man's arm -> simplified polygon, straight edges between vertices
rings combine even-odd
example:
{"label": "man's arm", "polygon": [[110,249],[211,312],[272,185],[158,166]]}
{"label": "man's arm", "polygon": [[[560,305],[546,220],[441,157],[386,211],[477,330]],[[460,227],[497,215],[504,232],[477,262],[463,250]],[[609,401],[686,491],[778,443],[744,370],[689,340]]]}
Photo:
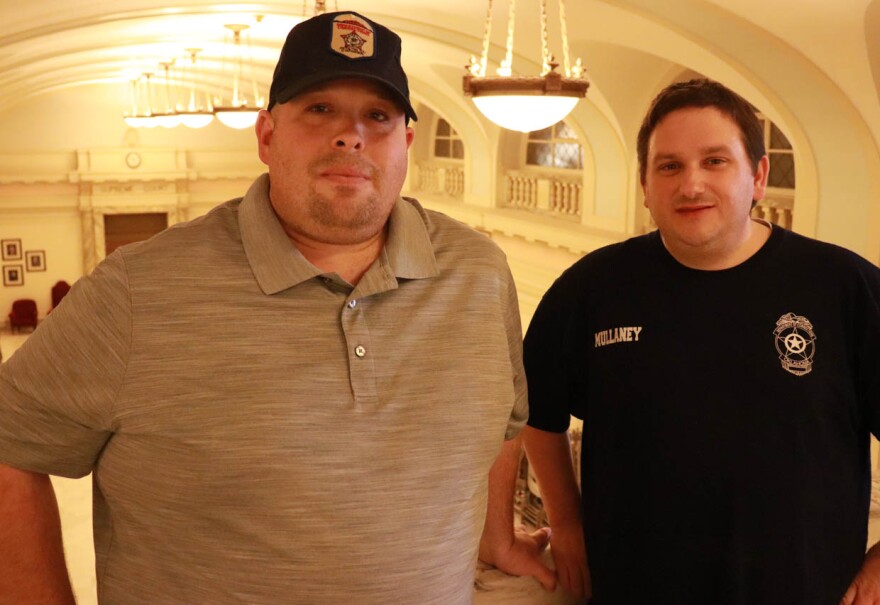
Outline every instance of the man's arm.
{"label": "man's arm", "polygon": [[875,605],[880,603],[880,542],[871,547],[867,552],[861,569],[840,602],[840,605]]}
{"label": "man's arm", "polygon": [[523,442],[531,467],[537,478],[541,492],[541,498],[552,529],[551,548],[556,566],[556,574],[559,581],[567,591],[578,597],[589,596],[591,592],[590,578],[587,564],[581,517],[581,499],[574,476],[568,432],[556,433],[541,430],[526,426],[523,430]]}
{"label": "man's arm", "polygon": [[65,563],[62,544],[60,518],[53,488],[48,476],[19,470],[8,466],[0,465],[0,547],[0,604],[37,603],[52,605],[71,605],[75,603]]}
{"label": "man's arm", "polygon": [[530,534],[521,530],[514,531],[513,516],[513,507],[516,476],[519,466],[521,448],[520,437],[504,442],[501,452],[490,470],[489,479],[488,510],[479,550],[479,559],[511,575],[524,576],[534,576],[546,590],[554,590],[556,583],[556,578],[553,572],[539,561],[539,556],[548,543],[550,534],[546,528],[540,529]]}

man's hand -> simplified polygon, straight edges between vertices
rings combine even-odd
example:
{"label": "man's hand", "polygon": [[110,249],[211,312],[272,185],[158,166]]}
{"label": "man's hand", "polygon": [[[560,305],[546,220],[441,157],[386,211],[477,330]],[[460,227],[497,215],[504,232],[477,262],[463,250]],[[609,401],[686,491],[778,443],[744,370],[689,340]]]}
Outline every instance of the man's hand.
{"label": "man's hand", "polygon": [[591,582],[589,570],[587,564],[586,552],[581,524],[577,523],[569,527],[558,527],[553,530],[551,538],[551,552],[553,556],[556,568],[556,577],[564,589],[573,596],[581,598],[591,596]]}
{"label": "man's hand", "polygon": [[514,531],[513,542],[501,545],[493,545],[491,551],[485,545],[481,545],[479,556],[481,560],[508,574],[518,576],[531,576],[536,578],[545,590],[552,591],[556,586],[556,577],[553,571],[543,564],[540,560],[540,554],[546,547],[550,540],[551,533],[549,528],[541,528],[530,533],[520,526]]}
{"label": "man's hand", "polygon": [[866,554],[863,565],[840,602],[840,605],[880,605],[880,544],[875,544]]}

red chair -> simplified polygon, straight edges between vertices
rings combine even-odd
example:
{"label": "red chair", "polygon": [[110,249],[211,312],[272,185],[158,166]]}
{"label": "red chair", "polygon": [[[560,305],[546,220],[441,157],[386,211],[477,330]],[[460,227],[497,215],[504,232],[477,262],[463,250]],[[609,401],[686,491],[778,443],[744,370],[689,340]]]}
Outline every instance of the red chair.
{"label": "red chair", "polygon": [[30,326],[35,329],[38,321],[37,306],[35,301],[30,299],[21,299],[13,302],[12,306],[12,310],[9,315],[10,325],[13,332],[19,329],[23,326]]}
{"label": "red chair", "polygon": [[67,294],[71,287],[67,282],[62,280],[57,282],[51,289],[52,309],[56,308],[60,303],[64,296]]}

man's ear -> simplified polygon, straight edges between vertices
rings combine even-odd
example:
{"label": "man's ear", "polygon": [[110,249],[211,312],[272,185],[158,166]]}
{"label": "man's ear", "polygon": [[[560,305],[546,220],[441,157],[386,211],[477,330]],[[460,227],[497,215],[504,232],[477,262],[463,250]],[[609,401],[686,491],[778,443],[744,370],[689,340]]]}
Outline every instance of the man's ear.
{"label": "man's ear", "polygon": [[274,130],[274,119],[271,113],[266,110],[260,110],[255,126],[255,132],[257,137],[258,147],[258,154],[260,159],[263,163],[268,165],[270,157],[270,145]]}
{"label": "man's ear", "polygon": [[753,190],[753,201],[759,201],[763,199],[766,191],[770,167],[769,164],[769,159],[767,155],[764,155],[759,161],[754,175]]}
{"label": "man's ear", "polygon": [[406,137],[407,149],[409,149],[414,139],[415,132],[413,128],[407,125],[406,130]]}

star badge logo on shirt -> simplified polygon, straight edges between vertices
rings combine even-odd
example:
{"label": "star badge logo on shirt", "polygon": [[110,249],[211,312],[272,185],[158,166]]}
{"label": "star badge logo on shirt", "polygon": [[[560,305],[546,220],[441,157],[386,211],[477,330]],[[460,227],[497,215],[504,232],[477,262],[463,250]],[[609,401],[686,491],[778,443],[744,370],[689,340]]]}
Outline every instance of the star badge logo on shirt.
{"label": "star badge logo on shirt", "polygon": [[777,320],[774,332],[775,345],[783,369],[796,376],[802,376],[812,372],[816,338],[812,323],[805,317],[790,313],[786,313]]}

